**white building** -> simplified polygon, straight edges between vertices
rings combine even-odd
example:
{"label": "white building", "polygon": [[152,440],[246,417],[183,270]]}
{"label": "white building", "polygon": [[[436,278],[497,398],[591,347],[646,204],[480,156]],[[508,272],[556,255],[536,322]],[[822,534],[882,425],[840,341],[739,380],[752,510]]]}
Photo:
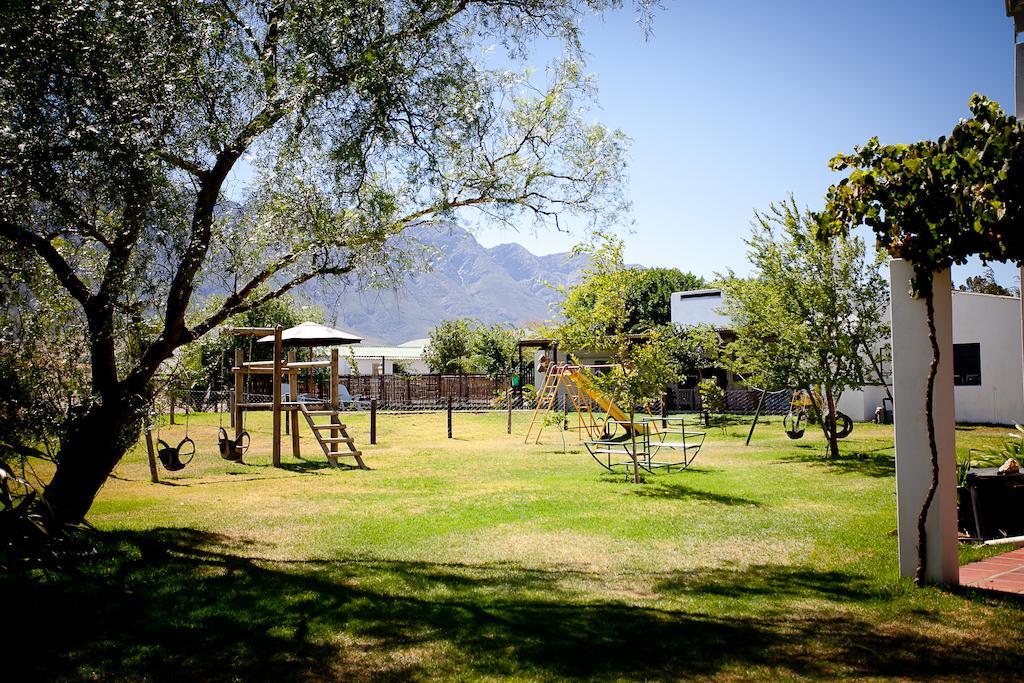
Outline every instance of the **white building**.
{"label": "white building", "polygon": [[359,344],[340,348],[340,374],[353,374],[353,365],[357,372],[360,376],[377,376],[381,374],[394,374],[396,362],[405,372],[413,374],[422,374],[430,372],[424,357],[428,339],[415,339],[396,346],[382,346]]}
{"label": "white building", "polygon": [[[1017,297],[1000,296],[954,291],[952,296],[954,385],[956,421],[967,423],[1010,424],[1024,420],[1024,388],[1021,384],[1022,363],[1021,300]],[[710,324],[720,330],[728,328],[728,320],[719,311],[723,293],[719,290],[697,290],[672,293],[671,314],[673,323],[683,325]],[[856,421],[871,420],[887,395],[884,387],[880,385],[845,391],[837,407]],[[884,406],[891,410],[891,404],[886,399]]]}

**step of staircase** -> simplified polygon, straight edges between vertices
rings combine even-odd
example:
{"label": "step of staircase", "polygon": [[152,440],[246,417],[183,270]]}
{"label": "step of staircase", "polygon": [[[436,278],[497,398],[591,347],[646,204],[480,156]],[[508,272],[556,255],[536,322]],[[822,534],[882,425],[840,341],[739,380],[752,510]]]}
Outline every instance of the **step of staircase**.
{"label": "step of staircase", "polygon": [[347,425],[340,423],[336,423],[332,424],[311,424],[310,427],[316,430],[336,430],[347,429]]}

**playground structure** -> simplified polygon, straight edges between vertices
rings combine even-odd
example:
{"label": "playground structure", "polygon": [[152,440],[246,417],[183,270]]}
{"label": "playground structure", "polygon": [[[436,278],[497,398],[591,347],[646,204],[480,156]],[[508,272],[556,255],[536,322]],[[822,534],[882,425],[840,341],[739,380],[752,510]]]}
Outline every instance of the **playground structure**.
{"label": "playground structure", "polygon": [[[545,383],[537,394],[537,401],[524,442],[528,443],[537,426],[534,443],[538,444],[545,422],[542,415],[558,409],[558,396],[564,396],[566,411],[571,406],[577,417],[577,424],[567,428],[586,434],[592,441],[608,434],[606,428],[610,419],[615,424],[629,424],[629,416],[612,400],[595,389],[582,371],[584,366],[564,364],[550,366],[546,375]],[[636,427],[639,434],[648,429],[647,424],[637,422]],[[611,367],[595,365],[585,367],[589,370]],[[645,406],[649,413],[650,406]]]}
{"label": "playground structure", "polygon": [[[537,395],[537,404],[533,412],[524,443],[528,443],[535,433],[534,444],[538,443],[549,413],[558,409],[558,397],[564,396],[562,408],[566,411],[571,407],[577,416],[575,427],[565,423],[564,429],[575,430],[590,454],[597,462],[610,471],[615,471],[619,467],[632,467],[634,454],[638,465],[651,473],[655,468],[685,468],[695,459],[704,444],[705,432],[687,430],[684,417],[651,417],[650,405],[644,405],[648,415],[630,417],[621,407],[594,387],[584,372],[584,366],[564,364],[550,366],[543,386]],[[587,370],[611,367],[611,366],[585,366]],[[672,454],[666,460],[664,454]]]}
{"label": "playground structure", "polygon": [[[281,466],[282,434],[282,416],[289,418],[292,453],[295,458],[301,458],[299,439],[299,414],[303,416],[329,463],[336,467],[340,457],[352,457],[359,469],[367,469],[360,451],[347,431],[347,426],[340,421],[339,356],[337,348],[332,348],[329,360],[314,360],[297,362],[295,351],[291,349],[285,359],[282,328],[230,328],[227,333],[237,336],[263,337],[272,335],[273,349],[273,361],[247,361],[241,348],[236,349],[232,371],[234,379],[234,438],[225,443],[226,433],[221,435],[221,452],[224,457],[233,452],[232,443],[240,447],[248,442],[243,426],[245,413],[249,411],[272,411],[272,461],[274,466]],[[295,395],[300,370],[312,371],[317,368],[329,368],[329,395],[326,401],[299,401]],[[271,402],[245,402],[245,382],[248,375],[271,375],[272,397]],[[282,389],[282,382],[287,376],[290,394],[285,400]],[[317,423],[314,418],[327,417],[328,423]],[[338,449],[341,443],[348,448],[344,451]]]}

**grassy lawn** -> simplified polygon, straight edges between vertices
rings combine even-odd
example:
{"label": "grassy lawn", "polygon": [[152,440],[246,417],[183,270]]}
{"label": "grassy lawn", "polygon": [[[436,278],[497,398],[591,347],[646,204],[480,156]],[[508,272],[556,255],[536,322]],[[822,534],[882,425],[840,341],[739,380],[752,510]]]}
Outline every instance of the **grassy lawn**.
{"label": "grassy lawn", "polygon": [[[16,606],[23,599],[30,640],[7,642],[9,652],[25,654],[37,678],[153,679],[522,678],[592,678],[990,677],[1016,678],[1024,602],[966,591],[920,590],[897,578],[892,428],[858,424],[839,462],[826,462],[820,434],[788,441],[777,417],[759,427],[751,447],[744,447],[745,424],[712,429],[697,462],[687,471],[656,475],[637,487],[605,472],[568,437],[568,452],[550,427],[541,446],[522,445],[528,414],[516,415],[513,437],[505,434],[504,414],[455,415],[455,440],[445,439],[445,415],[438,414],[380,417],[378,446],[368,446],[365,414],[347,420],[373,471],[330,470],[303,425],[304,460],[296,461],[285,448],[285,468],[269,466],[269,416],[253,417],[253,448],[245,466],[226,463],[216,455],[217,415],[193,417],[190,431],[200,448],[195,462],[160,485],[149,484],[143,447],[133,450],[101,493],[89,520],[102,531],[98,554],[83,561],[76,574],[50,576],[27,590],[6,586]],[[959,429],[959,448],[995,443],[1004,428]],[[185,433],[182,426],[161,430],[168,442]]]}

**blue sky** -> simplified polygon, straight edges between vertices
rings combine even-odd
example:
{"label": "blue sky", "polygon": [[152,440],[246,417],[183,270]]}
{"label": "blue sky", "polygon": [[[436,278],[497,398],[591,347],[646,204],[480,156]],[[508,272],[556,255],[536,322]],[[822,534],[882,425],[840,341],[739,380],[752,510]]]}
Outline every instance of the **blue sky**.
{"label": "blue sky", "polygon": [[[839,178],[827,168],[828,158],[876,135],[884,142],[905,142],[944,135],[964,115],[970,94],[980,92],[1012,108],[1013,74],[1012,29],[1001,0],[866,0],[851,3],[815,0],[734,0],[667,0],[655,18],[653,35],[646,42],[629,9],[586,21],[587,69],[598,77],[600,107],[594,117],[631,136],[630,189],[635,223],[627,242],[627,260],[644,265],[673,266],[708,276],[728,269],[746,271],[745,244],[753,211],[793,194],[800,204],[818,208],[828,186]],[[486,246],[516,240],[538,254],[566,250],[579,238],[545,231],[535,235],[480,227],[476,235]],[[540,44],[531,62],[540,69],[557,53],[552,45]],[[1017,284],[1016,268],[996,266],[997,278],[1006,285]],[[978,269],[976,265],[953,273],[957,280]]]}

